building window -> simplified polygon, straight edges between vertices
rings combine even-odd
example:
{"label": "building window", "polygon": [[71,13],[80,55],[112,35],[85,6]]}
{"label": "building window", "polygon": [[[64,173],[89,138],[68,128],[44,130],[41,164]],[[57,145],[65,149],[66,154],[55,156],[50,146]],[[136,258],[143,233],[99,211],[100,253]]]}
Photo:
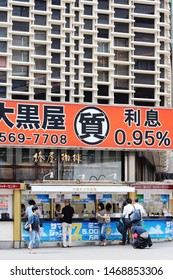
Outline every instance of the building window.
{"label": "building window", "polygon": [[135,60],[135,64],[134,68],[138,70],[145,70],[154,71],[155,67],[155,61],[151,60]]}
{"label": "building window", "polygon": [[38,70],[46,70],[46,60],[44,59],[35,59],[35,69]]}
{"label": "building window", "polygon": [[98,36],[97,34],[98,38],[109,38],[109,30],[105,29],[98,29]]}
{"label": "building window", "polygon": [[92,88],[92,77],[84,77],[84,87],[88,88]]}
{"label": "building window", "polygon": [[84,29],[88,29],[91,30],[94,28],[92,27],[93,21],[90,19],[84,19]]}
{"label": "building window", "polygon": [[[7,0],[0,0],[0,7],[7,7]],[[29,1],[30,0],[28,0],[28,1]]]}
{"label": "building window", "polygon": [[129,40],[126,38],[114,38],[114,46],[128,47],[129,43]]}
{"label": "building window", "polygon": [[17,91],[28,92],[28,81],[24,80],[12,80],[12,89],[13,91]]}
{"label": "building window", "polygon": [[65,72],[70,72],[70,61],[65,61]]}
{"label": "building window", "polygon": [[109,1],[107,0],[98,0],[98,9],[105,10],[109,10]]}
{"label": "building window", "polygon": [[0,22],[7,22],[7,12],[0,11]]}
{"label": "building window", "polygon": [[0,28],[0,37],[7,37],[7,28],[1,27]]}
{"label": "building window", "polygon": [[41,88],[39,89],[40,88],[35,88],[34,91],[34,100],[46,100],[46,89]]}
{"label": "building window", "polygon": [[99,69],[98,74],[98,81],[102,81],[107,82],[109,81],[109,72],[107,71],[100,71]]}
{"label": "building window", "polygon": [[5,68],[6,68],[6,62],[7,58],[3,56],[0,56],[0,67]]}
{"label": "building window", "polygon": [[61,69],[59,68],[52,67],[51,70],[52,71],[51,78],[54,79],[60,79],[61,73]]}
{"label": "building window", "polygon": [[44,41],[46,40],[46,31],[36,30],[34,31],[35,35],[35,40],[39,40]]}
{"label": "building window", "polygon": [[38,73],[35,73],[34,76],[34,85],[46,85],[46,75]]}
{"label": "building window", "polygon": [[52,19],[56,20],[60,20],[61,18],[61,11],[60,10],[56,10],[52,9]]}
{"label": "building window", "polygon": [[146,28],[154,29],[154,23],[155,23],[154,19],[144,18],[139,17],[135,17],[134,27],[135,25],[135,27]]}
{"label": "building window", "polygon": [[46,25],[46,23],[47,19],[45,15],[35,15],[35,20],[34,24],[37,25],[47,26]]}
{"label": "building window", "polygon": [[109,65],[109,58],[108,57],[98,56],[98,66],[101,67],[108,67]]}
{"label": "building window", "polygon": [[136,73],[135,78],[135,84],[147,84],[154,85],[154,75],[148,74],[144,74],[144,73],[142,74]]}
{"label": "building window", "polygon": [[135,36],[134,40],[136,41],[145,42],[154,43],[155,37],[155,35],[154,34],[144,33],[139,32],[135,32]]}
{"label": "building window", "polygon": [[0,52],[6,53],[7,51],[7,43],[6,42],[2,42],[1,40],[0,45]]}
{"label": "building window", "polygon": [[125,9],[120,9],[116,8],[118,9],[114,9],[114,17],[117,18],[121,18],[128,19],[129,17],[129,10]]}
{"label": "building window", "polygon": [[13,55],[12,60],[15,61],[27,61],[25,62],[29,61],[29,52],[27,51],[23,51],[19,50],[21,51],[15,50],[13,50]]}
{"label": "building window", "polygon": [[24,77],[28,77],[29,69],[29,67],[28,66],[14,65],[12,67],[12,75],[15,76]]}
{"label": "building window", "polygon": [[23,51],[19,50],[21,51],[17,50],[13,50],[12,52],[13,52],[12,60],[15,61],[19,61],[28,62],[29,60],[29,52],[27,51]]}
{"label": "building window", "polygon": [[6,98],[6,87],[4,86],[0,86],[0,98]]}
{"label": "building window", "polygon": [[52,56],[51,61],[52,64],[60,64],[60,54],[58,53],[51,53]]}
{"label": "building window", "polygon": [[54,49],[60,49],[60,39],[54,38],[52,38],[52,43],[51,48]]}
{"label": "building window", "polygon": [[105,85],[98,85],[98,96],[109,96],[109,86]]}
{"label": "building window", "polygon": [[7,73],[4,71],[0,71],[0,83],[6,83]]}
{"label": "building window", "polygon": [[119,60],[120,61],[128,61],[129,57],[129,53],[124,51],[117,50],[116,49],[114,53],[115,55],[115,61]]}
{"label": "building window", "polygon": [[135,49],[134,54],[137,55],[142,56],[146,56],[153,57],[154,55],[154,51],[155,51],[154,47],[149,47],[147,46],[143,47],[145,46],[135,46]]}
{"label": "building window", "polygon": [[51,33],[54,34],[60,34],[61,32],[61,26],[59,25],[52,25]]}
{"label": "building window", "polygon": [[92,6],[90,5],[84,5],[84,15],[92,15]]}
{"label": "building window", "polygon": [[58,82],[52,82],[51,85],[52,86],[51,93],[60,93],[60,83]]}
{"label": "building window", "polygon": [[155,6],[154,5],[140,4],[135,4],[135,8],[134,12],[138,14],[139,13],[151,15],[154,15],[154,10]]}
{"label": "building window", "polygon": [[114,28],[114,32],[127,33],[129,33],[129,24],[127,23],[121,23],[123,22],[120,23],[116,22]]}
{"label": "building window", "polygon": [[35,0],[35,10],[37,10],[46,11],[46,7],[47,1],[45,0]]}
{"label": "building window", "polygon": [[92,35],[84,34],[84,44],[92,44],[93,43],[93,39]]}
{"label": "building window", "polygon": [[100,42],[98,44],[98,52],[108,53],[109,51],[109,44],[108,43]]}
{"label": "building window", "polygon": [[92,59],[93,55],[93,51],[92,48],[84,48],[84,58]]}
{"label": "building window", "polygon": [[120,93],[114,93],[114,103],[117,104],[128,104],[129,102],[129,95],[128,94]]}
{"label": "building window", "polygon": [[84,73],[92,73],[92,63],[89,63],[85,62],[84,65]]}
{"label": "building window", "polygon": [[123,79],[114,79],[114,89],[127,89],[128,91],[129,85],[129,80]]}
{"label": "building window", "polygon": [[14,31],[29,32],[29,22],[23,22],[17,21],[13,21],[12,30]]}
{"label": "building window", "polygon": [[44,45],[35,44],[34,46],[35,50],[35,55],[46,55],[46,46]]}
{"label": "building window", "polygon": [[109,24],[109,15],[105,14],[98,14],[98,23],[101,24]]}
{"label": "building window", "polygon": [[19,6],[13,5],[13,11],[12,12],[13,16],[25,17],[29,17],[29,7],[21,6]]}
{"label": "building window", "polygon": [[117,75],[128,75],[129,73],[129,66],[127,65],[115,65],[114,68],[115,66],[114,74]]}
{"label": "building window", "polygon": [[29,47],[29,38],[28,36],[24,36],[20,35],[22,36],[14,35],[13,34],[13,38],[12,42],[13,46],[16,46]]}

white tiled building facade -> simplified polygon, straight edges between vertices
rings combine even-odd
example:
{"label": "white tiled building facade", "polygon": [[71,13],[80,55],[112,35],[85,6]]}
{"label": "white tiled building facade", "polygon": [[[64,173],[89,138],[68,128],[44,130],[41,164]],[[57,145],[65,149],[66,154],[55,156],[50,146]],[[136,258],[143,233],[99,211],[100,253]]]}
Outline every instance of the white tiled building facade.
{"label": "white tiled building facade", "polygon": [[[59,102],[105,104],[109,105],[124,104],[139,106],[158,106],[170,107],[171,90],[170,85],[171,72],[170,57],[170,0],[57,0],[0,0],[0,99],[37,100]],[[159,166],[166,166],[167,157],[163,156],[156,161]]]}
{"label": "white tiled building facade", "polygon": [[133,104],[139,106],[170,106],[170,101],[170,26],[169,22],[170,10],[168,0],[86,0],[0,0],[0,98],[32,100],[43,100],[59,102],[64,102],[108,104]]}

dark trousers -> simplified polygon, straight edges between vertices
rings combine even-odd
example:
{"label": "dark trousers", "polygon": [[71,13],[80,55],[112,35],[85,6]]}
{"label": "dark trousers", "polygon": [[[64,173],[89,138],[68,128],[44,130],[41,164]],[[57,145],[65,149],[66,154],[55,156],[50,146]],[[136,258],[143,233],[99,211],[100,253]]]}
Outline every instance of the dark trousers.
{"label": "dark trousers", "polygon": [[129,219],[127,218],[124,219],[124,224],[126,228],[126,231],[123,233],[122,238],[122,242],[125,243],[127,238],[127,230],[128,232],[128,238],[132,237],[131,236],[131,224]]}
{"label": "dark trousers", "polygon": [[143,237],[139,237],[136,239],[134,239],[133,246],[135,248],[140,248],[138,249],[145,248],[148,246],[151,246],[152,244],[152,242],[149,234],[148,238],[144,239]]}

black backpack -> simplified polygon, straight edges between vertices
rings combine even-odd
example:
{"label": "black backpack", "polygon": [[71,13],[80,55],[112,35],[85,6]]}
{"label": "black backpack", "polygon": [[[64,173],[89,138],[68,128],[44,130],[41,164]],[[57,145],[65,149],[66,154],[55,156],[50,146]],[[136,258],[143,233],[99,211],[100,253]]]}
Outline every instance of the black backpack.
{"label": "black backpack", "polygon": [[124,224],[123,218],[120,218],[119,222],[117,224],[117,228],[118,232],[121,232],[119,233],[124,234],[126,232],[126,228]]}

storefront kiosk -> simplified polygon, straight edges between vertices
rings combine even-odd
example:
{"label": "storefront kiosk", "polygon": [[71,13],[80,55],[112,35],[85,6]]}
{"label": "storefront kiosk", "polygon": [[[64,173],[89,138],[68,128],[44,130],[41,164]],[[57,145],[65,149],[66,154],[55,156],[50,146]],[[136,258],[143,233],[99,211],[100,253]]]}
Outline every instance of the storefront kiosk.
{"label": "storefront kiosk", "polygon": [[[111,215],[111,222],[110,226],[107,230],[107,238],[110,242],[121,239],[121,234],[117,231],[116,224],[122,212],[121,206],[126,198],[136,190],[133,187],[116,185],[111,183],[105,184],[95,184],[91,185],[83,184],[75,184],[74,185],[67,183],[62,185],[58,184],[31,184],[31,190],[22,191],[22,203],[26,203],[30,199],[34,199],[40,208],[42,215],[41,242],[56,242],[60,244],[62,242],[61,219],[61,214],[59,217],[55,217],[55,206],[57,203],[61,205],[61,210],[64,205],[64,199],[70,199],[71,206],[74,207],[75,213],[73,218],[72,231],[72,240],[80,242],[97,241],[99,240],[99,234],[96,213],[98,202],[102,202],[106,205],[108,202],[112,204],[113,212]],[[22,232],[22,241],[27,242],[29,241],[29,233],[23,229],[25,219],[23,219],[21,228]]]}

